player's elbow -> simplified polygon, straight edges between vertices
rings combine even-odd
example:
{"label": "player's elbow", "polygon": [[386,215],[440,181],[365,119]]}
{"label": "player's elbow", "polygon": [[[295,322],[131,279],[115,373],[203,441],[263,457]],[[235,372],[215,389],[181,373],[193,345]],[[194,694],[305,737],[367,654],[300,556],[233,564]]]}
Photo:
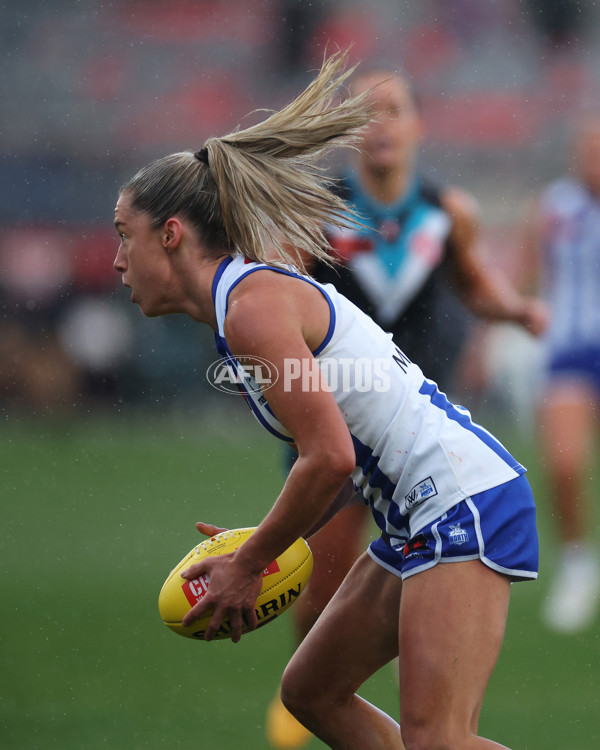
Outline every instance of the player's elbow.
{"label": "player's elbow", "polygon": [[312,457],[313,469],[322,476],[326,476],[333,484],[340,485],[348,478],[353,471],[356,465],[354,452],[342,449],[330,449],[317,451]]}

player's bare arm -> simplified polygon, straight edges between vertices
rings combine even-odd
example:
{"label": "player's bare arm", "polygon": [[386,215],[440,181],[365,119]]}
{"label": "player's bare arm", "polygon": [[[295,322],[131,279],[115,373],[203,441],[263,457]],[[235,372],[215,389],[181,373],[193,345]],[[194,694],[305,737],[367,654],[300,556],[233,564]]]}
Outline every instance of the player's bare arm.
{"label": "player's bare arm", "polygon": [[485,266],[479,251],[480,226],[479,209],[473,197],[458,188],[451,188],[444,193],[443,202],[444,207],[451,217],[453,223],[450,237],[454,247],[456,266],[455,276],[462,300],[475,315],[488,320],[513,322],[522,326],[535,335],[539,335],[545,330],[548,319],[548,312],[544,303],[537,299],[521,295],[503,274],[496,269],[492,270]]}
{"label": "player's bare arm", "polygon": [[299,456],[278,499],[251,539],[234,555],[217,558],[189,568],[184,577],[193,577],[208,572],[211,578],[210,595],[192,609],[186,618],[186,625],[210,607],[215,607],[215,615],[205,637],[217,630],[226,613],[230,616],[232,628],[241,630],[242,615],[251,617],[262,570],[297,539],[316,526],[354,467],[354,451],[350,435],[333,396],[322,381],[319,367],[311,352],[323,339],[329,325],[329,309],[320,292],[304,283],[268,272],[254,274],[239,285],[239,291],[231,300],[226,322],[226,335],[232,352],[243,362],[251,362],[254,356],[268,360],[281,373],[285,372],[286,361],[301,361],[308,370],[309,388],[303,388],[303,379],[288,381],[282,377],[268,391],[269,405],[279,420],[293,436]]}
{"label": "player's bare arm", "polygon": [[[312,354],[325,337],[330,321],[329,307],[319,291],[304,282],[271,272],[259,272],[251,275],[240,284],[238,295],[231,300],[226,323],[226,334],[230,347],[236,356],[261,357],[272,363],[280,373],[285,372],[286,362],[299,361],[307,368],[307,378],[290,380],[280,377],[267,393],[269,405],[278,419],[292,434],[298,451],[298,458],[274,507],[252,539],[253,545],[244,547],[246,554],[253,554],[260,569],[297,538],[305,534],[321,517],[355,466],[354,448],[345,422]],[[270,549],[259,550],[261,544]]]}

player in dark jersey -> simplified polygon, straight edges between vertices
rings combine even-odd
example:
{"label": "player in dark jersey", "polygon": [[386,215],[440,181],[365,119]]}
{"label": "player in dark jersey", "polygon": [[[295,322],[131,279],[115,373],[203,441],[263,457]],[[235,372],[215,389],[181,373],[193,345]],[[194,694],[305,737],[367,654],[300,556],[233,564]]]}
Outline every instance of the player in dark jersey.
{"label": "player in dark jersey", "polygon": [[[394,341],[424,367],[442,390],[451,392],[456,363],[469,328],[469,314],[456,293],[456,271],[461,267],[456,259],[462,247],[452,236],[453,221],[443,201],[448,200],[445,192],[416,176],[407,195],[402,197],[391,206],[383,204],[376,206],[376,198],[366,193],[356,172],[347,172],[337,189],[341,197],[357,210],[365,227],[331,233],[330,241],[342,265],[335,267],[319,262],[313,270],[313,276],[323,283],[331,283],[394,336]],[[472,233],[476,231],[476,219],[465,210],[464,220],[472,223]]]}
{"label": "player in dark jersey", "polygon": [[544,314],[539,301],[523,298],[496,272],[485,267],[479,254],[479,212],[474,198],[464,190],[451,186],[439,188],[420,174],[417,163],[424,127],[414,94],[404,77],[385,71],[362,74],[354,81],[353,91],[359,93],[376,85],[378,115],[364,132],[357,160],[345,171],[336,191],[356,211],[362,226],[331,230],[329,239],[342,265],[334,268],[320,262],[311,270],[317,281],[330,282],[394,336],[395,342],[427,371],[442,390],[451,390],[456,361],[468,329],[469,313],[488,319],[515,322],[538,334],[544,324]]}

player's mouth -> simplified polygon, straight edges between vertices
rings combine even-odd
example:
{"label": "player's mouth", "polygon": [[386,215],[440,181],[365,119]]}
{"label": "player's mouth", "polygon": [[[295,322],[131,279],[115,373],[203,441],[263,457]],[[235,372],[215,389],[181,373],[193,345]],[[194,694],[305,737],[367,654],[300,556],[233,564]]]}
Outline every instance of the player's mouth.
{"label": "player's mouth", "polygon": [[123,276],[122,281],[122,285],[127,288],[131,289],[131,294],[130,296],[131,302],[135,302],[134,296],[134,292],[132,288],[129,283],[128,284],[124,277]]}

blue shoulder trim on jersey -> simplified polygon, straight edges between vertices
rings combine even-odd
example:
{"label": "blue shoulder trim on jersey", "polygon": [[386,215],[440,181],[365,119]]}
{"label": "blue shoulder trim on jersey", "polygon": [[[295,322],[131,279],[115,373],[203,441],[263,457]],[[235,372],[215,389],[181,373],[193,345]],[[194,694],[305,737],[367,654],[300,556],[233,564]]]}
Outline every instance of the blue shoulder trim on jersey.
{"label": "blue shoulder trim on jersey", "polygon": [[[289,443],[293,443],[294,439],[281,433],[265,419],[254,399],[248,392],[243,383],[238,376],[237,381],[237,387],[243,396],[246,403],[261,425],[277,438]],[[224,362],[236,369],[239,364],[238,360],[234,357],[227,345],[226,339],[215,332],[215,344],[217,352],[222,356]],[[267,411],[276,419],[267,402],[265,404]]]}
{"label": "blue shoulder trim on jersey", "polygon": [[[242,393],[247,404],[261,425],[274,436],[283,441],[291,444],[294,443],[294,438],[290,436],[287,436],[280,432],[271,424],[266,420],[260,409],[241,381],[238,383],[238,387]],[[269,413],[273,414],[272,410],[267,406]]]}
{"label": "blue shoulder trim on jersey", "polygon": [[439,391],[436,384],[432,381],[425,379],[419,391],[421,395],[429,396],[432,404],[446,413],[447,417],[456,422],[479,438],[489,448],[519,474],[523,474],[526,470],[506,449],[495,437],[484,428],[472,421],[470,413],[461,407],[453,405],[447,398],[445,394]]}
{"label": "blue shoulder trim on jersey", "polygon": [[261,270],[268,270],[285,275],[300,279],[309,283],[319,290],[327,301],[330,312],[330,321],[328,330],[322,342],[312,353],[315,357],[324,349],[331,339],[335,329],[336,319],[335,309],[331,299],[322,286],[310,278],[295,272],[265,264],[249,269],[237,278],[228,291],[225,309],[225,313],[227,312],[229,296],[234,288],[245,278],[252,273]]}
{"label": "blue shoulder trim on jersey", "polygon": [[216,300],[216,295],[218,284],[225,270],[228,266],[233,260],[233,256],[227,256],[221,263],[218,267],[214,277],[211,289],[212,293],[213,302],[217,301]]}
{"label": "blue shoulder trim on jersey", "polygon": [[226,341],[224,337],[220,336],[216,331],[214,335],[215,341],[215,347],[217,352],[224,358],[228,355],[231,355],[227,347]]}
{"label": "blue shoulder trim on jersey", "polygon": [[330,323],[326,334],[320,345],[312,352],[315,357],[322,352],[331,340],[335,329],[336,321],[336,315],[335,308],[331,299],[322,287],[307,279],[311,283],[320,291],[321,291],[328,304],[330,312]]}

